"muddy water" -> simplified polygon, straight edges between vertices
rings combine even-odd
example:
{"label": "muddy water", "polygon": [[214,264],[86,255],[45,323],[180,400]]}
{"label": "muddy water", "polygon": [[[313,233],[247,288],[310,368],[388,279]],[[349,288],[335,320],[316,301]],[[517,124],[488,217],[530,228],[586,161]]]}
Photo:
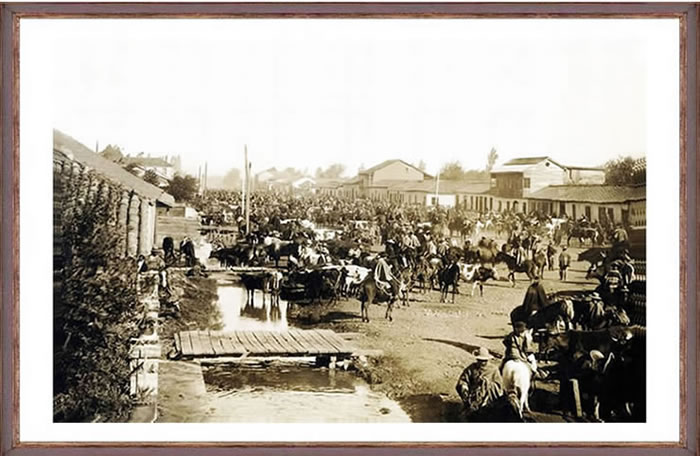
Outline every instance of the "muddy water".
{"label": "muddy water", "polygon": [[221,312],[224,331],[248,330],[282,331],[287,329],[287,303],[283,300],[279,300],[279,303],[273,303],[268,295],[263,295],[260,290],[255,290],[252,301],[248,299],[246,290],[239,285],[235,280],[222,274],[217,274],[218,294],[219,298],[218,303]]}
{"label": "muddy water", "polygon": [[[158,422],[256,422],[279,423],[304,422],[411,422],[410,418],[399,404],[383,394],[372,391],[367,383],[350,371],[303,366],[290,359],[270,363],[267,367],[243,367],[232,364],[215,364],[201,365],[195,362],[163,362],[159,368]],[[219,304],[225,331],[242,330],[261,330],[282,331],[288,328],[286,302],[280,301],[279,305],[273,305],[259,293],[255,294],[253,303],[247,302],[246,291],[234,280],[224,274],[217,275]]]}

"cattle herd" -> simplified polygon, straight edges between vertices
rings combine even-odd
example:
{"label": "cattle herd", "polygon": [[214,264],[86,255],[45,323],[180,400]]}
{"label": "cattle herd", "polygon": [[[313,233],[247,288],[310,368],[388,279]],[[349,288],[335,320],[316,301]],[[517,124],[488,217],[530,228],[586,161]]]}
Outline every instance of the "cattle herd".
{"label": "cattle herd", "polygon": [[500,279],[496,265],[505,265],[508,279],[514,286],[519,273],[531,283],[527,293],[537,293],[539,280],[546,270],[558,269],[556,257],[574,239],[576,246],[595,250],[588,276],[599,278],[600,285],[594,290],[562,291],[514,305],[510,320],[526,321],[530,335],[537,343],[538,376],[558,380],[562,410],[577,410],[577,414],[605,421],[645,421],[646,327],[631,324],[630,296],[644,293],[645,282],[636,281],[626,239],[616,240],[614,232],[625,228],[603,221],[571,220],[563,214],[476,213],[461,209],[400,204],[364,199],[348,200],[326,195],[297,195],[255,191],[251,196],[250,227],[245,227],[240,192],[210,191],[197,198],[196,205],[204,225],[229,225],[239,230],[238,242],[227,245],[213,238],[211,256],[223,267],[261,267],[256,274],[244,273],[240,279],[249,290],[260,289],[295,304],[307,305],[353,297],[359,299],[362,322],[370,321],[369,302],[386,303],[385,319],[392,320],[394,304],[409,306],[409,294],[439,289],[441,302],[454,301],[460,282],[471,283],[471,294],[484,294],[484,282]]}

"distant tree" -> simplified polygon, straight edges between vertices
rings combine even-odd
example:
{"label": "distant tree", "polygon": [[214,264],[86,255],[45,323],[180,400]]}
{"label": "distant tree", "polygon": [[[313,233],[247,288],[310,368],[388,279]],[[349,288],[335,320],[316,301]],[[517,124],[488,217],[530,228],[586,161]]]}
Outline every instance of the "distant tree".
{"label": "distant tree", "polygon": [[486,171],[490,172],[493,168],[496,162],[499,157],[497,151],[494,146],[492,147],[487,157],[487,162]]}
{"label": "distant tree", "polygon": [[191,201],[197,193],[198,185],[197,181],[193,176],[187,175],[175,175],[167,187],[167,192],[173,196],[176,201]]}
{"label": "distant tree", "polygon": [[463,178],[467,180],[483,180],[488,179],[489,175],[489,171],[485,170],[468,170],[464,172]]}
{"label": "distant tree", "polygon": [[122,160],[124,156],[120,147],[116,145],[109,145],[99,153],[100,155],[109,160],[114,162],[118,162]]}
{"label": "distant tree", "polygon": [[440,175],[441,179],[452,180],[459,180],[463,179],[465,175],[465,171],[461,164],[457,160],[444,164],[440,171]]}
{"label": "distant tree", "polygon": [[144,174],[142,178],[145,181],[153,185],[158,186],[159,186],[159,180],[158,176],[154,170],[148,169]]}
{"label": "distant tree", "polygon": [[236,168],[231,168],[224,177],[222,185],[224,189],[229,189],[236,190],[241,187],[241,171]]}
{"label": "distant tree", "polygon": [[338,178],[344,173],[346,169],[345,165],[338,163],[331,165],[324,170],[318,168],[316,172],[316,177],[321,178]]}
{"label": "distant tree", "polygon": [[304,175],[304,171],[291,167],[288,167],[284,169],[282,173],[287,176],[290,177],[301,177]]}
{"label": "distant tree", "polygon": [[604,166],[605,172],[605,183],[609,185],[631,185],[644,184],[646,181],[646,158],[636,159],[628,156],[619,158],[608,161]]}

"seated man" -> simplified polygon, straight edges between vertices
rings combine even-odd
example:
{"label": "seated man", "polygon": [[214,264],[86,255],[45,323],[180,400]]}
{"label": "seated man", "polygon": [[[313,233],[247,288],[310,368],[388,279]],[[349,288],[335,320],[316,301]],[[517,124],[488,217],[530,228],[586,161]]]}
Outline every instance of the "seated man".
{"label": "seated man", "polygon": [[536,361],[534,355],[533,342],[531,334],[527,330],[527,324],[523,321],[513,321],[514,331],[509,334],[504,338],[503,343],[505,347],[505,353],[500,368],[501,373],[505,363],[511,360],[515,360],[522,361],[530,367],[534,377],[537,371]]}
{"label": "seated man", "polygon": [[467,416],[491,404],[502,395],[502,380],[500,372],[495,365],[489,363],[492,357],[486,348],[482,347],[475,353],[476,361],[464,369],[456,385],[456,389],[463,402]]}
{"label": "seated man", "polygon": [[384,255],[380,255],[377,261],[374,271],[374,278],[377,285],[385,294],[392,295],[392,283],[394,280],[393,274],[391,272],[391,266],[387,262]]}

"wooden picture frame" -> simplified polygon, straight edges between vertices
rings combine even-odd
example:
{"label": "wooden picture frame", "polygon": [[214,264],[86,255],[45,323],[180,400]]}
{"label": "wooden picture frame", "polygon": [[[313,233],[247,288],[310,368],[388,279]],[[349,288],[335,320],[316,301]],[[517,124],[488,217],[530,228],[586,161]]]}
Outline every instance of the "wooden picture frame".
{"label": "wooden picture frame", "polygon": [[[428,454],[438,451],[444,454],[523,455],[557,454],[684,455],[698,454],[697,391],[698,384],[697,347],[698,336],[697,239],[698,222],[696,212],[698,183],[697,140],[697,123],[698,5],[690,3],[547,4],[515,3],[490,4],[480,3],[314,3],[157,4],[153,3],[83,4],[14,3],[1,5],[2,117],[2,217],[0,274],[2,278],[2,419],[0,430],[1,454],[9,456],[33,455],[154,454],[184,455],[194,453],[212,455],[235,454]],[[280,443],[227,443],[223,442],[191,443],[28,443],[19,441],[19,215],[20,206],[19,183],[19,25],[22,18],[106,18],[491,18],[680,18],[680,164],[680,349],[680,441],[676,443],[609,443],[591,442],[569,443],[474,443],[452,442],[428,443]]]}

